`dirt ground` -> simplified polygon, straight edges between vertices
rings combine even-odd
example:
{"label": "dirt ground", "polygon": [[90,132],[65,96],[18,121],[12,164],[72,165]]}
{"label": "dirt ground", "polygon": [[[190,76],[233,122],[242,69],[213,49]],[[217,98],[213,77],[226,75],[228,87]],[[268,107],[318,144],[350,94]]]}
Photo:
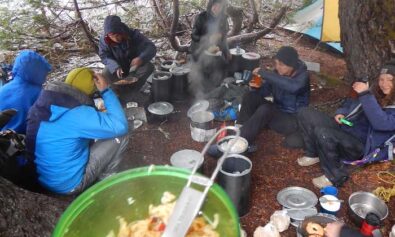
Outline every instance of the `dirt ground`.
{"label": "dirt ground", "polygon": [[[248,236],[252,236],[255,229],[268,223],[271,215],[275,210],[280,210],[282,206],[276,201],[276,196],[279,191],[290,186],[300,186],[312,190],[316,195],[320,196],[319,190],[312,185],[311,179],[322,174],[319,165],[308,167],[299,167],[295,160],[303,154],[302,150],[291,150],[281,147],[283,137],[271,131],[263,131],[259,136],[256,143],[259,147],[258,151],[249,157],[253,163],[252,176],[251,208],[248,214],[240,218],[242,226],[246,231]],[[311,104],[331,114],[341,101],[349,93],[349,88],[342,80],[346,72],[345,62],[340,55],[320,46],[316,48],[316,42],[305,37],[283,31],[277,31],[272,39],[263,39],[258,41],[256,45],[243,47],[250,51],[256,51],[264,57],[263,65],[270,63],[269,56],[274,54],[281,45],[291,45],[295,47],[303,60],[320,63],[322,73],[311,73],[312,89]],[[204,144],[193,141],[190,135],[189,120],[186,115],[186,111],[192,103],[192,99],[185,102],[174,103],[176,113],[169,116],[167,121],[161,124],[157,122],[146,124],[132,132],[131,139],[124,159],[121,165],[122,170],[153,164],[160,165],[169,164],[170,157],[173,153],[182,149],[190,149],[201,150]],[[350,194],[357,191],[373,191],[377,186],[387,186],[378,180],[377,172],[382,170],[395,169],[393,164],[386,163],[370,166],[359,171],[338,191],[341,199],[347,200]],[[390,213],[382,228],[384,236],[388,236],[388,231],[395,222],[395,198],[388,204]],[[206,157],[204,171],[210,174],[216,164],[216,160],[210,157]],[[353,226],[347,214],[347,204],[344,204],[339,212],[338,217]],[[295,228],[291,225],[288,230],[280,234],[284,237],[296,235]],[[164,136],[167,131],[169,137]]]}

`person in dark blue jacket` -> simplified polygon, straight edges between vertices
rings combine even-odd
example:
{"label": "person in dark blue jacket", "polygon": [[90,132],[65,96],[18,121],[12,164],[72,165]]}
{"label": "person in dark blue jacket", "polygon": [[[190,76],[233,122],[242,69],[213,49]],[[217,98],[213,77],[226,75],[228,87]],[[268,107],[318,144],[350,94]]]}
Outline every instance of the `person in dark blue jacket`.
{"label": "person in dark blue jacket", "polygon": [[[26,145],[28,153],[35,163],[39,183],[45,188],[53,192],[61,194],[72,194],[81,192],[98,180],[104,179],[117,171],[117,167],[121,159],[121,154],[125,149],[128,142],[128,124],[123,110],[116,96],[108,86],[106,79],[100,74],[95,74],[87,68],[78,68],[71,71],[64,82],[54,82],[48,83],[29,112],[26,139]],[[106,111],[101,113],[94,106],[91,96],[95,90],[95,85],[103,98]]]}
{"label": "person in dark blue jacket", "polygon": [[391,148],[388,154],[388,148],[379,151],[376,149],[385,144],[395,133],[395,61],[384,65],[378,78],[370,90],[367,83],[361,82],[354,82],[353,89],[359,94],[357,99],[349,99],[336,111],[334,119],[323,113],[310,108],[303,109],[299,112],[298,117],[305,144],[305,155],[298,159],[298,164],[302,166],[308,166],[319,162],[324,173],[325,174],[317,178],[313,179],[313,184],[319,188],[330,185],[342,186],[349,176],[349,170],[346,162],[356,161],[371,155],[375,157],[377,156],[381,159],[388,159],[388,156],[393,154]]}
{"label": "person in dark blue jacket", "polygon": [[104,34],[101,36],[99,44],[99,55],[105,67],[103,74],[106,78],[112,82],[123,81],[119,84],[133,84],[132,90],[135,91],[139,90],[144,84],[149,76],[154,70],[154,66],[150,61],[156,54],[156,45],[136,29],[129,28],[126,24],[125,25],[117,15],[110,15],[105,18],[104,25]]}
{"label": "person in dark blue jacket", "polygon": [[42,86],[45,81],[47,76],[51,69],[50,65],[44,57],[34,51],[26,50],[23,51],[16,57],[12,71],[13,78],[11,82],[0,88],[0,111],[11,109],[17,110],[17,114],[13,116],[11,120],[3,127],[0,127],[0,130],[11,129],[21,134],[26,134],[26,118],[29,110],[38,97],[42,89]]}
{"label": "person in dark blue jacket", "polygon": [[[299,109],[309,105],[310,87],[309,75],[306,65],[299,59],[297,51],[292,47],[288,46],[284,46],[280,48],[275,57],[275,71],[270,71],[258,68],[254,70],[253,74],[259,74],[263,80],[263,85],[258,89],[251,91],[243,96],[238,123],[242,125],[241,132],[241,136],[247,139],[250,144],[253,144],[256,137],[263,128],[268,127],[281,134],[286,135],[285,144],[291,147],[302,147],[301,138],[298,134],[298,127],[296,115]],[[273,96],[273,101],[268,101],[265,97]]]}

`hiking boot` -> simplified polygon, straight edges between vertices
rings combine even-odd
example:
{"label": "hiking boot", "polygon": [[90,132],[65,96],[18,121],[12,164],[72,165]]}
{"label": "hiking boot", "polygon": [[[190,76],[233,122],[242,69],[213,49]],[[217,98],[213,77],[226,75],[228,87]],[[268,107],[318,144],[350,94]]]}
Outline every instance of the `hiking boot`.
{"label": "hiking boot", "polygon": [[297,161],[298,165],[301,166],[309,166],[313,165],[317,163],[319,163],[319,158],[317,157],[312,157],[304,156],[297,159]]}
{"label": "hiking boot", "polygon": [[333,186],[332,182],[330,181],[329,180],[325,175],[322,175],[322,176],[312,179],[312,182],[314,186],[320,189],[327,186]]}

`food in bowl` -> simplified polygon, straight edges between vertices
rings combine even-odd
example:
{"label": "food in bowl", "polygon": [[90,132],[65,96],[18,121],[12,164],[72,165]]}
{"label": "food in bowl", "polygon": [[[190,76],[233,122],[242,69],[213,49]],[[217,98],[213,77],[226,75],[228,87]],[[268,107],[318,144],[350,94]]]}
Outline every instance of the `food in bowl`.
{"label": "food in bowl", "polygon": [[[230,148],[229,152],[234,154],[238,154],[242,153],[247,150],[248,146],[248,142],[243,138],[239,137],[235,142],[233,146]],[[219,147],[220,151],[225,152],[232,143],[235,138],[226,139],[225,140],[226,136],[223,141],[219,142]]]}
{"label": "food in bowl", "polygon": [[[120,226],[117,236],[112,230],[106,237],[160,237],[163,233],[165,229],[176,202],[176,196],[169,192],[164,192],[164,193],[161,199],[161,204],[155,206],[151,204],[148,208],[149,217],[145,219],[141,220],[134,221],[129,223],[122,217],[118,217]],[[200,236],[211,237],[217,237],[221,236],[215,231],[219,221],[218,215],[214,215],[214,221],[209,225],[203,217],[199,217],[195,218],[186,235],[186,237],[196,237]]]}
{"label": "food in bowl", "polygon": [[317,223],[313,222],[308,222],[306,226],[306,232],[308,233],[308,237],[323,237],[324,235],[325,230],[324,227]]}

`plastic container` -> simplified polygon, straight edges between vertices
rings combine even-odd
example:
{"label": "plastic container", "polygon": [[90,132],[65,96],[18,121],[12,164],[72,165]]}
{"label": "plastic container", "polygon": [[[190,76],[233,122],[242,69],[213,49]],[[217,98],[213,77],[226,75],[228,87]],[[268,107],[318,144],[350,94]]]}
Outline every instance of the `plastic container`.
{"label": "plastic container", "polygon": [[330,195],[337,196],[338,192],[338,189],[336,187],[332,186],[327,186],[325,187],[320,190],[321,194],[326,195]]}
{"label": "plastic container", "polygon": [[[187,182],[189,172],[185,170],[172,167],[157,166],[153,167],[145,167],[126,171],[108,178],[96,184],[80,195],[67,209],[61,217],[54,230],[53,237],[90,236],[106,236],[112,229],[116,234],[119,229],[119,223],[116,217],[121,215],[128,222],[147,218],[148,214],[148,207],[151,203],[157,205],[160,201],[161,197],[166,190],[178,196]],[[203,213],[208,217],[212,217],[216,212],[221,217],[216,231],[222,236],[233,237],[239,237],[240,234],[238,217],[235,209],[231,201],[224,191],[215,183],[209,191],[205,202],[202,208]]]}
{"label": "plastic container", "polygon": [[341,203],[337,201],[335,201],[339,199],[335,196],[331,195],[325,195],[321,197],[323,197],[327,199],[328,200],[336,200],[333,202],[324,202],[326,203],[320,202],[321,212],[324,213],[336,216],[337,212],[340,210],[341,204]]}
{"label": "plastic container", "polygon": [[248,213],[250,208],[251,190],[251,175],[252,163],[247,157],[237,154],[232,154],[225,160],[220,169],[218,176],[218,184],[220,184],[228,194],[236,207],[240,216],[243,216]]}

